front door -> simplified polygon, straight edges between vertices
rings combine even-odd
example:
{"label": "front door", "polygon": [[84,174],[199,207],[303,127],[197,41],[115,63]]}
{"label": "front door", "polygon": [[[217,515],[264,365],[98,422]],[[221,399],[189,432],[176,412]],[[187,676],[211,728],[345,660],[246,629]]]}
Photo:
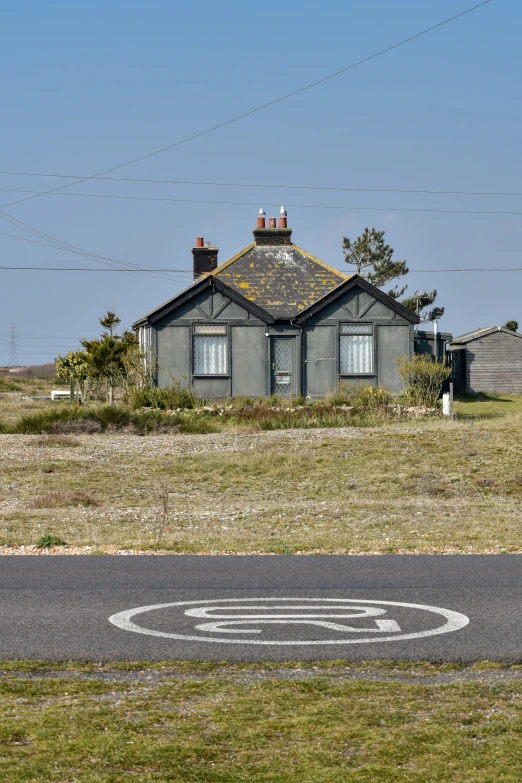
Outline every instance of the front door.
{"label": "front door", "polygon": [[292,396],[295,392],[294,380],[295,376],[295,338],[291,337],[272,337],[271,364],[271,393],[280,396]]}

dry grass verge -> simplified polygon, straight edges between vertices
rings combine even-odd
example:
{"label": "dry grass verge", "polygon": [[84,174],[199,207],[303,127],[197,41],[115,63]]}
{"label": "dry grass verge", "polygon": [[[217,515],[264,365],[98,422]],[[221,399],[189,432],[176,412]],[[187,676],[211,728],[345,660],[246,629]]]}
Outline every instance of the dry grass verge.
{"label": "dry grass verge", "polygon": [[72,506],[87,507],[97,506],[99,503],[92,495],[84,491],[58,490],[45,495],[40,495],[34,498],[28,508],[35,509],[67,508]]}
{"label": "dry grass verge", "polygon": [[[515,415],[475,423],[435,421],[363,429],[353,428],[274,431],[261,433],[232,432],[206,435],[164,435],[145,438],[131,435],[76,436],[70,446],[39,436],[0,435],[0,544],[7,546],[31,545],[44,534],[57,534],[73,547],[90,547],[99,551],[151,549],[183,553],[368,553],[517,552],[522,550],[522,417]],[[47,503],[54,493],[69,500],[78,492],[95,499],[100,505]]]}

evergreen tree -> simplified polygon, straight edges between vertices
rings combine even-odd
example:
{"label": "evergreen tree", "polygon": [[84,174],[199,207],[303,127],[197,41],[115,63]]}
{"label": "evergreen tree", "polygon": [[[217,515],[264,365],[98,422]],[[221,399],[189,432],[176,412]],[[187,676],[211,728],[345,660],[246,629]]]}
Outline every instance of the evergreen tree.
{"label": "evergreen tree", "polygon": [[504,328],[514,332],[518,332],[519,323],[515,320],[508,320],[504,325],[503,329]]}
{"label": "evergreen tree", "polygon": [[102,336],[108,336],[112,337],[116,328],[118,327],[121,322],[121,318],[118,316],[116,312],[111,310],[107,309],[104,316],[100,317],[98,320],[103,330]]}
{"label": "evergreen tree", "polygon": [[114,311],[107,310],[105,315],[98,319],[103,330],[99,339],[91,340],[84,339],[80,341],[88,357],[89,375],[94,379],[105,382],[106,396],[106,401],[111,404],[114,400],[114,390],[116,386],[125,386],[129,372],[129,357],[132,352],[137,350],[137,342],[135,334],[127,330],[120,335],[114,332],[122,320]]}
{"label": "evergreen tree", "polygon": [[[358,274],[376,287],[381,288],[394,280],[404,277],[409,271],[406,260],[398,261],[393,259],[394,249],[384,241],[385,232],[374,229],[365,228],[364,232],[354,240],[344,237],[342,245],[345,263],[355,266]],[[434,302],[438,291],[425,292],[402,299],[408,287],[405,283],[402,287],[396,285],[385,292],[392,298],[399,301],[405,307],[417,313],[423,322],[436,320],[442,317],[445,308],[436,307],[426,311]]]}

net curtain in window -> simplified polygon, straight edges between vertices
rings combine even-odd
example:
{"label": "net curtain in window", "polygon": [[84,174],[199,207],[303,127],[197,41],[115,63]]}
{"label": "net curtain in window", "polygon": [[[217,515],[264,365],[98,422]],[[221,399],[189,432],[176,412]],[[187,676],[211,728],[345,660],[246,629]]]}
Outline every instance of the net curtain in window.
{"label": "net curtain in window", "polygon": [[340,373],[353,375],[360,374],[373,374],[373,331],[372,324],[356,325],[345,324],[341,325],[340,346]]}
{"label": "net curtain in window", "polygon": [[196,326],[194,332],[194,340],[193,347],[194,351],[193,362],[193,370],[194,374],[210,375],[223,375],[227,374],[227,342],[226,327],[211,325],[213,326]]}

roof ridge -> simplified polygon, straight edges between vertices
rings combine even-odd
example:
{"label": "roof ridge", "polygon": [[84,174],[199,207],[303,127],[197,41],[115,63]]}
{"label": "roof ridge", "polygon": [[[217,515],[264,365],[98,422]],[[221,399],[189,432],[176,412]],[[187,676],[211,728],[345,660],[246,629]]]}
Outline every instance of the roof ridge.
{"label": "roof ridge", "polygon": [[462,344],[466,342],[470,342],[482,336],[485,336],[496,332],[500,332],[522,338],[522,334],[510,330],[503,326],[493,326],[489,327],[482,327],[455,337],[449,342],[452,344]]}
{"label": "roof ridge", "polygon": [[294,243],[292,243],[291,246],[300,253],[309,259],[317,263],[324,268],[340,277],[344,280],[349,279],[352,275],[347,276],[341,272],[315,256],[298,246]]}

